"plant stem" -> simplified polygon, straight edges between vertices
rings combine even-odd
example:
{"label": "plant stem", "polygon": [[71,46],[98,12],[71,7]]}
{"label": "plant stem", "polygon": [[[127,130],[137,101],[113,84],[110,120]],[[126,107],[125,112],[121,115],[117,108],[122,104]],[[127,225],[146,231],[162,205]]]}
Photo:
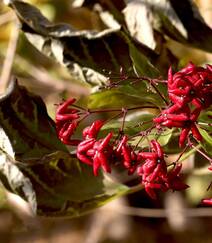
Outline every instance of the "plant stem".
{"label": "plant stem", "polygon": [[144,189],[144,186],[142,184],[138,184],[138,185],[131,187],[129,192],[126,194],[131,194],[135,193]]}
{"label": "plant stem", "polygon": [[191,147],[198,152],[204,157],[211,163],[212,163],[212,158],[211,158],[205,153],[198,148],[198,146],[193,146],[195,145],[191,144]]}
{"label": "plant stem", "polygon": [[[97,113],[112,112],[118,112],[122,111],[122,107],[121,109],[110,109],[94,110],[89,110],[87,111],[91,114],[93,113]],[[147,108],[152,109],[160,109],[156,106],[147,105],[145,106],[139,106],[126,109],[129,111],[140,109],[149,109]]]}

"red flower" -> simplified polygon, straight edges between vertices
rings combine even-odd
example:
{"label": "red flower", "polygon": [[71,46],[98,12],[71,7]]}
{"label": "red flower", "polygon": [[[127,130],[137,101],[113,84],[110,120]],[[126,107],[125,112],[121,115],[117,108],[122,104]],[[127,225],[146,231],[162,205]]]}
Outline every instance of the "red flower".
{"label": "red flower", "polygon": [[200,67],[195,66],[193,63],[189,63],[185,68],[178,72],[173,75],[170,67],[168,74],[168,92],[170,100],[180,108],[190,102],[197,108],[206,108],[210,106],[212,102],[212,66],[207,64],[206,68]]}
{"label": "red flower", "polygon": [[124,166],[128,171],[129,176],[130,175],[134,173],[141,161],[141,156],[140,156],[127,144],[128,138],[125,134],[120,142],[117,147],[115,151],[116,153],[116,158],[119,158]]}
{"label": "red flower", "polygon": [[167,175],[167,183],[169,188],[175,191],[175,190],[179,191],[180,190],[184,190],[188,188],[189,186],[182,182],[180,177],[179,175],[181,171],[182,167],[182,165],[183,164],[179,163],[175,165],[172,170],[169,171]]}
{"label": "red flower", "polygon": [[207,198],[209,199],[204,199],[202,200],[202,204],[210,206],[212,206],[212,198]]}
{"label": "red flower", "polygon": [[209,107],[212,103],[212,66],[208,65],[206,68],[198,67],[191,63],[189,63],[185,68],[178,72],[173,75],[170,67],[168,74],[168,94],[172,104],[160,114],[160,116],[153,119],[153,120],[157,125],[158,127],[163,126],[170,128],[176,127],[182,129],[180,134],[179,143],[180,147],[182,147],[190,133],[198,140],[202,140],[202,137],[196,125],[199,116],[202,110]]}
{"label": "red flower", "polygon": [[105,123],[101,120],[97,120],[93,122],[91,126],[86,127],[83,131],[83,138],[85,139],[92,138],[96,138],[99,131],[104,124]]}

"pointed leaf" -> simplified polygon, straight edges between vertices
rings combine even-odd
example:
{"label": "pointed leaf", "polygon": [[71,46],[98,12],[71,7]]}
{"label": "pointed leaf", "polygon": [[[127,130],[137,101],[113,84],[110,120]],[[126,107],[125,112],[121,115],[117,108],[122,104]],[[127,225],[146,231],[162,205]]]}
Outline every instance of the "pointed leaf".
{"label": "pointed leaf", "polygon": [[120,85],[120,87],[111,89],[109,90],[101,90],[101,92],[97,92],[90,95],[88,100],[88,104],[89,108],[110,108],[108,109],[116,108],[120,108],[127,107],[128,109],[132,107],[147,106],[151,106],[156,108],[160,106],[164,105],[164,101],[159,97],[159,95],[148,90],[146,85],[145,82],[140,82],[139,84],[132,86],[134,85]]}
{"label": "pointed leaf", "polygon": [[28,202],[31,208],[33,213],[36,213],[37,208],[36,195],[31,182],[30,181],[21,171],[17,166],[17,162],[1,148],[0,149],[0,179],[2,183],[9,190],[19,195]]}
{"label": "pointed leaf", "polygon": [[16,81],[12,80],[8,89],[6,93],[0,97],[0,125],[6,134],[11,144],[12,149],[16,159],[21,160],[25,160],[36,159],[41,157],[48,153],[50,153],[59,150],[67,151],[66,150],[65,146],[61,143],[57,137],[54,123],[48,115],[45,105],[40,97],[29,92],[23,87],[18,85]]}
{"label": "pointed leaf", "polygon": [[203,138],[203,141],[201,143],[203,147],[208,154],[211,155],[212,155],[212,136],[205,130],[201,128],[198,128]]}
{"label": "pointed leaf", "polygon": [[97,177],[94,176],[91,167],[77,161],[79,160],[72,157],[67,153],[59,151],[57,152],[46,156],[38,163],[32,164],[29,166],[23,166],[21,167],[23,171],[31,180],[37,196],[38,210],[38,214],[43,216],[72,217],[80,216],[94,209],[103,205],[114,198],[127,194],[130,190],[127,186],[114,182],[103,174],[101,174]]}
{"label": "pointed leaf", "polygon": [[151,62],[151,58],[159,56],[156,53],[146,46],[138,43],[134,40],[122,29],[108,29],[100,32],[88,31],[80,31],[74,30],[71,26],[64,24],[60,24],[54,25],[47,20],[40,12],[40,11],[31,5],[20,1],[12,1],[10,5],[13,9],[20,20],[22,24],[22,29],[31,43],[43,53],[55,57],[58,62],[67,67],[74,76],[95,85],[100,85],[106,82],[105,71],[110,72],[110,71],[118,73],[121,67],[130,74],[134,74],[133,65],[135,57],[135,52],[141,52],[141,55],[137,54],[136,61],[138,59],[142,68],[142,73],[145,74],[154,73],[154,68]]}

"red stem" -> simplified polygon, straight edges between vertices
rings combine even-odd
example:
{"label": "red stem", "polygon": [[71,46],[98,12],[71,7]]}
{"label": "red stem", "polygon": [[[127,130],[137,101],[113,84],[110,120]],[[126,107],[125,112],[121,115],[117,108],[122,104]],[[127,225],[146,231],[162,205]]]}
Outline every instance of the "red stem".
{"label": "red stem", "polygon": [[[120,111],[118,112],[122,111],[122,107],[121,109],[112,109],[96,110],[88,110],[88,111],[90,114],[95,113],[111,112],[116,112]],[[160,109],[156,106],[152,106],[151,105],[147,106],[141,106],[129,108],[127,110],[129,111],[139,109],[143,109],[148,108],[152,109],[150,108],[155,109]]]}
{"label": "red stem", "polygon": [[212,163],[212,158],[211,158],[206,154],[195,146],[191,143],[190,146],[196,150],[198,152],[204,157],[211,163]]}

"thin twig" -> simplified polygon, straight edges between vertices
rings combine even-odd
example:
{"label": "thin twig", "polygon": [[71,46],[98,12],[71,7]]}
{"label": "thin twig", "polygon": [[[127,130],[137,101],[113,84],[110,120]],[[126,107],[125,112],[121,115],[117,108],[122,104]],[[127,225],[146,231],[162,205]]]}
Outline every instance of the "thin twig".
{"label": "thin twig", "polygon": [[15,16],[13,12],[11,11],[4,13],[0,15],[0,26],[5,24],[11,21],[15,20]]}
{"label": "thin twig", "polygon": [[0,79],[0,93],[3,93],[6,89],[8,85],[10,77],[12,67],[16,50],[17,43],[19,35],[19,30],[17,18],[14,22],[13,27],[11,31],[11,34],[7,50],[6,56],[4,62],[2,71]]}
{"label": "thin twig", "polygon": [[[156,209],[144,208],[140,208],[125,206],[121,206],[117,208],[116,207],[116,212],[118,212],[124,214],[133,216],[146,217],[159,218],[163,218],[167,217],[168,213],[168,210],[166,209]],[[210,208],[185,208],[187,209],[183,209],[182,212],[186,217],[212,217],[212,209]],[[177,211],[180,212],[182,211]]]}
{"label": "thin twig", "polygon": [[206,154],[197,147],[199,146],[196,146],[192,144],[191,143],[191,147],[197,151],[199,153],[211,163],[212,163],[212,158],[211,158]]}

